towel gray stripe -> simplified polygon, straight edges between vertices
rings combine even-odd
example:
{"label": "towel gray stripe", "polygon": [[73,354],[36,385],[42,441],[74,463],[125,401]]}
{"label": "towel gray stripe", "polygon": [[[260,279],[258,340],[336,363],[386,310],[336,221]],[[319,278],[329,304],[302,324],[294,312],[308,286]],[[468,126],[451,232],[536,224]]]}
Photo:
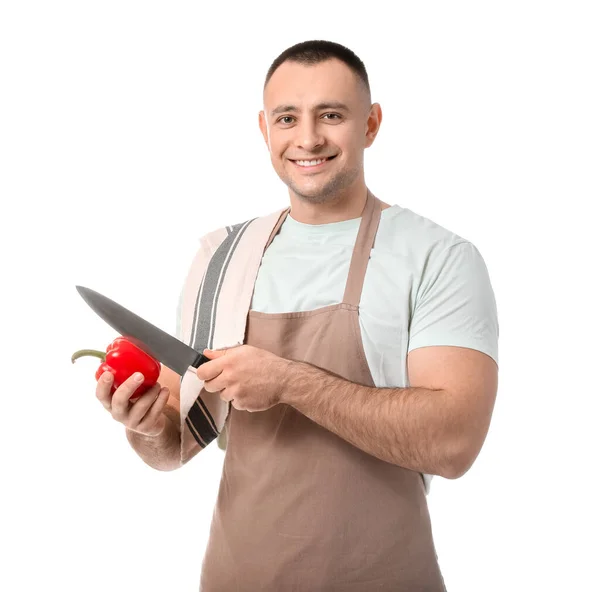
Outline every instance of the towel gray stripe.
{"label": "towel gray stripe", "polygon": [[232,231],[223,241],[212,256],[207,268],[204,280],[196,302],[192,331],[191,345],[197,352],[202,352],[204,348],[213,348],[213,343],[218,297],[233,254],[245,230],[254,219],[232,226]]}
{"label": "towel gray stripe", "polygon": [[220,279],[217,291],[214,299],[210,324],[210,333],[207,342],[213,343],[213,338],[216,325],[217,302],[230,262],[237,247],[245,231],[253,220],[238,224],[232,227],[232,231],[228,237],[234,242],[229,250]]}
{"label": "towel gray stripe", "polygon": [[[204,348],[212,348],[213,344],[217,305],[218,299],[229,264],[242,236],[249,225],[256,218],[227,228],[228,234],[212,256],[208,264],[198,292],[194,312],[191,337],[189,345],[201,353]],[[186,423],[197,443],[203,448],[218,436],[217,426],[202,398],[200,395],[190,409],[186,418]]]}

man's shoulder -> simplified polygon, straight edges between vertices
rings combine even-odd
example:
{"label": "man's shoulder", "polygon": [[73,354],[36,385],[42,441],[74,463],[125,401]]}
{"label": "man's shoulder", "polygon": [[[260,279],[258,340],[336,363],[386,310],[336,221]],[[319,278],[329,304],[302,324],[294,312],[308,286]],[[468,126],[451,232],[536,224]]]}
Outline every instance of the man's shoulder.
{"label": "man's shoulder", "polygon": [[380,225],[382,237],[382,243],[393,251],[420,253],[428,258],[453,246],[464,243],[470,243],[467,239],[432,219],[408,208],[396,206],[387,217],[384,223]]}
{"label": "man's shoulder", "polygon": [[213,251],[221,245],[228,237],[233,240],[242,233],[246,232],[250,228],[256,228],[260,227],[267,228],[274,223],[285,207],[282,207],[273,212],[266,214],[257,214],[256,216],[211,230],[205,234],[199,239],[202,244],[209,247]]}

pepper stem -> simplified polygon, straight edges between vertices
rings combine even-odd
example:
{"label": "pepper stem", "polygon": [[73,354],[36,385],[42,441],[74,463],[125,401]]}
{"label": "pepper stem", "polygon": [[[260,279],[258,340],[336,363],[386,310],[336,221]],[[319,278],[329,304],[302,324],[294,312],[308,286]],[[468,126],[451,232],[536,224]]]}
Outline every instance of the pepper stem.
{"label": "pepper stem", "polygon": [[100,358],[104,362],[106,358],[106,353],[98,350],[88,349],[83,349],[77,351],[73,354],[71,360],[73,364],[77,358],[84,356],[92,356]]}

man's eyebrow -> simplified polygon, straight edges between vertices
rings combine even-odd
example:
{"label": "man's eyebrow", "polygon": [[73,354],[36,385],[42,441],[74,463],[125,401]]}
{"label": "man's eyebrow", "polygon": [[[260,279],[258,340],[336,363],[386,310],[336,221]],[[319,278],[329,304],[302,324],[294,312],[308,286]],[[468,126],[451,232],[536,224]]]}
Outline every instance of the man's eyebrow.
{"label": "man's eyebrow", "polygon": [[[341,102],[333,101],[328,101],[326,102],[322,102],[314,106],[313,110],[317,111],[325,109],[336,109],[345,111],[349,112],[350,108],[345,104]],[[281,113],[286,112],[298,112],[299,110],[296,106],[292,105],[280,105],[271,111],[271,117]]]}

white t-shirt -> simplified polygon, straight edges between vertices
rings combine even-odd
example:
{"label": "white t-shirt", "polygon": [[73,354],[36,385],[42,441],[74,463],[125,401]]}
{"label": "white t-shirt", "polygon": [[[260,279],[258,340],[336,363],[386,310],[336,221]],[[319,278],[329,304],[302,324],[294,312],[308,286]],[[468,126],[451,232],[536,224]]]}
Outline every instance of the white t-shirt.
{"label": "white t-shirt", "polygon": [[[407,354],[414,349],[427,346],[461,346],[481,351],[498,362],[499,327],[496,303],[487,268],[480,253],[472,243],[407,208],[393,205],[383,211],[367,268],[359,308],[359,321],[366,358],[376,387],[410,387],[407,372]],[[298,222],[288,214],[278,233],[264,254],[257,276],[250,310],[268,313],[307,311],[341,302],[361,218],[326,224],[314,225]],[[428,492],[431,475],[425,475],[425,485]]]}
{"label": "white t-shirt", "polygon": [[[406,208],[394,205],[383,211],[368,265],[359,306],[359,319],[364,349],[375,385],[379,387],[409,387],[406,369],[406,355],[418,347],[440,345],[469,347],[484,352],[498,362],[498,324],[496,304],[487,268],[477,248],[470,242]],[[361,218],[314,226],[298,222],[289,214],[263,257],[256,280],[250,310],[268,313],[308,311],[342,301],[351,258]]]}
{"label": "white t-shirt", "polygon": [[[498,362],[499,325],[495,298],[486,265],[480,253],[472,243],[408,209],[393,205],[383,211],[365,277],[359,308],[359,321],[365,354],[376,387],[410,387],[407,372],[407,353],[414,349],[427,346],[459,346],[480,350]],[[351,258],[361,219],[357,218],[335,223],[314,225],[297,222],[289,214],[263,257],[256,280],[250,310],[268,313],[308,311],[342,301]],[[432,476],[424,474],[425,485],[428,492]]]}

